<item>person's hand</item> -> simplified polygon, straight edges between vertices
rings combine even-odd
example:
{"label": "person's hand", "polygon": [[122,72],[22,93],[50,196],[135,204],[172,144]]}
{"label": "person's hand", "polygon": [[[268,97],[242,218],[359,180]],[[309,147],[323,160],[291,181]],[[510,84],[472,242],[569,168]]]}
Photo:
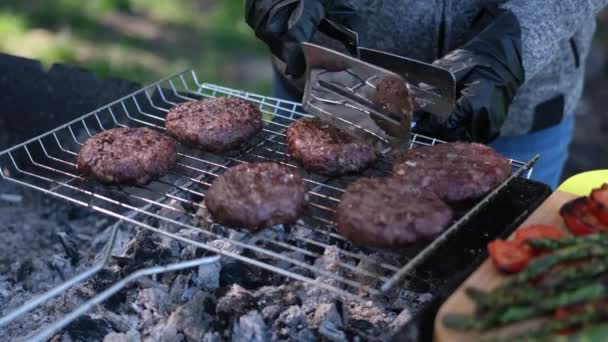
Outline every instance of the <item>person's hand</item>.
{"label": "person's hand", "polygon": [[297,76],[303,74],[305,65],[299,43],[309,41],[315,33],[320,22],[325,16],[325,10],[328,0],[246,0],[246,21],[253,30],[258,38],[265,42],[270,48],[273,54],[285,62],[287,67],[286,72],[291,75]]}
{"label": "person's hand", "polygon": [[482,142],[489,142],[498,137],[501,128],[506,119],[512,100],[525,79],[521,49],[521,34],[519,22],[512,12],[495,9],[489,11],[491,21],[484,29],[465,45],[433,63],[454,73],[460,95],[453,113],[443,122],[428,114],[420,116],[416,123],[415,131],[450,141],[458,140]]}
{"label": "person's hand", "polygon": [[257,37],[266,43],[274,55],[281,59],[286,65],[286,73],[293,76],[301,76],[306,68],[300,44],[311,40],[317,29],[322,19],[326,17],[337,20],[349,27],[349,21],[354,15],[354,11],[342,0],[246,0],[246,22],[254,31]]}

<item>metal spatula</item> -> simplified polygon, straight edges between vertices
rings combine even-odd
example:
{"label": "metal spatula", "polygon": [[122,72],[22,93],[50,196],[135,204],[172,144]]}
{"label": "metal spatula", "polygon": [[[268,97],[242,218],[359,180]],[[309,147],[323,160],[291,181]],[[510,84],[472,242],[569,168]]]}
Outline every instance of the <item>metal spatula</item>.
{"label": "metal spatula", "polygon": [[337,127],[342,128],[368,142],[379,147],[384,143],[400,150],[407,148],[412,118],[411,113],[398,110],[391,112],[386,111],[385,107],[373,101],[377,83],[385,79],[389,79],[401,83],[403,87],[407,87],[405,80],[395,73],[347,55],[342,54],[330,49],[309,43],[303,43],[303,49],[307,66],[307,77],[303,100],[304,109]]}
{"label": "metal spatula", "polygon": [[319,31],[343,44],[351,56],[398,74],[406,80],[414,97],[419,109],[434,115],[444,120],[454,109],[456,101],[456,81],[454,75],[449,71],[434,65],[398,55],[359,46],[358,33],[326,18],[318,26]]}
{"label": "metal spatula", "polygon": [[344,44],[350,55],[343,54],[333,50],[310,43],[303,43],[303,49],[307,65],[306,82],[303,105],[306,110],[369,141],[389,143],[393,148],[402,149],[407,147],[412,118],[404,116],[400,113],[388,113],[371,100],[376,85],[382,80],[388,77],[405,82],[416,103],[416,109],[433,114],[443,121],[454,110],[456,86],[454,76],[448,71],[429,64],[376,50],[359,47],[357,33],[326,19],[319,26],[320,31]]}

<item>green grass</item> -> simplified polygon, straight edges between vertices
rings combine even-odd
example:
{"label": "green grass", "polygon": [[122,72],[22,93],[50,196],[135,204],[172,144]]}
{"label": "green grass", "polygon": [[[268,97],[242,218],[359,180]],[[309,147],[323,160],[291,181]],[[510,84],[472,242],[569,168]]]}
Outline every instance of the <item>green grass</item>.
{"label": "green grass", "polygon": [[[57,0],[53,1],[22,0],[0,2],[0,51],[41,60],[47,67],[55,63],[76,64],[93,70],[100,76],[118,77],[146,83],[187,68],[197,69],[200,80],[264,93],[270,92],[270,72],[255,79],[243,77],[238,66],[252,59],[266,59],[266,49],[255,37],[243,20],[243,2],[234,0],[162,0],[157,1],[141,0]],[[120,18],[119,25],[106,19]]]}

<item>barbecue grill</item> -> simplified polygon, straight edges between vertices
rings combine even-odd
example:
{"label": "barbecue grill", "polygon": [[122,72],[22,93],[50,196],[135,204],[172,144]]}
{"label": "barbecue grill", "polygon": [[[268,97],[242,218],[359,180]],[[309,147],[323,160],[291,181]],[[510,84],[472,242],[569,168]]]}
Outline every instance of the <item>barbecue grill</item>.
{"label": "barbecue grill", "polygon": [[[286,153],[285,130],[293,121],[306,116],[298,104],[199,81],[195,72],[186,71],[155,83],[23,143],[0,152],[0,175],[3,180],[13,182],[106,215],[117,220],[108,234],[105,247],[89,269],[31,301],[0,319],[1,328],[52,298],[101,271],[108,261],[118,231],[129,225],[202,249],[208,254],[204,257],[169,265],[142,269],[117,282],[35,336],[34,340],[48,338],[131,282],[145,276],[184,269],[215,262],[220,258],[232,258],[255,267],[326,290],[343,298],[356,301],[378,301],[409,313],[404,325],[420,320],[418,314],[432,309],[432,301],[420,299],[430,294],[440,300],[463,277],[484,253],[479,250],[487,240],[512,229],[549,193],[545,186],[527,180],[538,157],[525,161],[510,160],[514,172],[510,178],[480,201],[465,204],[458,208],[458,219],[443,233],[433,241],[399,250],[380,251],[353,245],[335,232],[333,214],[345,186],[357,177],[330,179],[303,172],[308,189],[310,211],[294,226],[277,226],[254,233],[226,229],[211,220],[205,209],[203,199],[212,181],[226,169],[243,162],[273,161],[295,168],[299,167]],[[75,168],[75,156],[86,139],[101,131],[116,127],[147,126],[164,132],[164,118],[170,108],[179,102],[218,96],[236,96],[257,104],[264,115],[264,129],[238,150],[225,155],[217,155],[180,147],[177,167],[164,177],[145,186],[123,187],[106,187],[86,180]],[[339,272],[331,272],[316,265],[313,261],[330,249],[340,255]],[[369,176],[387,175],[391,168],[389,159],[382,159],[363,174]],[[412,134],[410,147],[442,143],[436,139]],[[175,233],[182,228],[200,230],[205,238],[198,240]],[[496,225],[486,229],[487,234],[473,241],[467,241],[482,223]],[[437,263],[446,251],[459,259]]]}

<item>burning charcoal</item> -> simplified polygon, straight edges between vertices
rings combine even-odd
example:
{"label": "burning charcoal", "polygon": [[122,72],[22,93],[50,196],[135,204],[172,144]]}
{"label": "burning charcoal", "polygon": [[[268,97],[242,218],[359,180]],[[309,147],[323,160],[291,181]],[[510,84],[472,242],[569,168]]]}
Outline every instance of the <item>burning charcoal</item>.
{"label": "burning charcoal", "polygon": [[141,339],[140,333],[135,330],[131,330],[126,333],[120,333],[112,332],[105,336],[103,340],[103,342],[139,342]]}
{"label": "burning charcoal", "polygon": [[264,342],[270,340],[270,334],[266,325],[262,317],[258,311],[250,311],[234,322],[232,332],[232,342],[239,342],[244,341],[253,342]]}
{"label": "burning charcoal", "polygon": [[198,287],[205,290],[214,290],[220,287],[220,273],[222,269],[221,259],[216,262],[210,264],[206,264],[199,266],[197,274],[192,279],[194,284]]}
{"label": "burning charcoal", "polygon": [[119,315],[111,311],[107,310],[103,310],[100,315],[102,315],[108,322],[114,331],[121,333],[125,333],[132,329],[135,326],[129,322],[127,316]]}
{"label": "burning charcoal", "polygon": [[201,341],[210,324],[213,319],[210,315],[205,312],[205,308],[208,306],[211,299],[208,295],[203,292],[199,291],[193,297],[190,301],[185,304],[180,306],[171,314],[166,323],[167,326],[174,327],[177,331],[181,333],[186,337],[188,341]]}
{"label": "burning charcoal", "polygon": [[77,246],[73,239],[70,238],[67,233],[63,232],[59,232],[56,234],[59,241],[63,247],[65,251],[67,256],[71,262],[74,267],[79,261],[80,257]]}
{"label": "burning charcoal", "polygon": [[216,310],[219,317],[228,318],[241,315],[255,307],[255,301],[253,295],[245,289],[237,284],[233,284],[225,295],[218,300]]}

